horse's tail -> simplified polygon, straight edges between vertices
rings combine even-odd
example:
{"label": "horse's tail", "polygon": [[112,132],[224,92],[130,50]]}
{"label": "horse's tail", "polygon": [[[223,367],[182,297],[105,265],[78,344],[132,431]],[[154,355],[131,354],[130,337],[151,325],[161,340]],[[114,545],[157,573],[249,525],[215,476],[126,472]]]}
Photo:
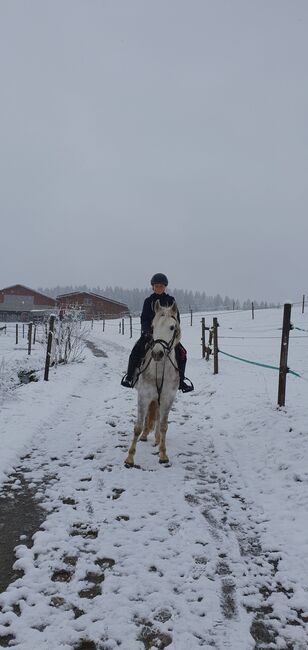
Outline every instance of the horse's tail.
{"label": "horse's tail", "polygon": [[158,405],[157,400],[152,400],[149,405],[148,409],[147,418],[147,428],[149,432],[153,430],[154,429],[157,416]]}

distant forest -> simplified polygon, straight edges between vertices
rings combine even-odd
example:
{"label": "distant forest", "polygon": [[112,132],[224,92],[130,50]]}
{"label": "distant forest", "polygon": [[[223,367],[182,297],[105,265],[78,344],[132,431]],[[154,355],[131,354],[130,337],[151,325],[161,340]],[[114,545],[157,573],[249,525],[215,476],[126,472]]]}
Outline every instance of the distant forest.
{"label": "distant forest", "polygon": [[[149,289],[125,289],[121,287],[112,287],[108,286],[104,288],[98,286],[89,288],[86,284],[76,286],[57,286],[53,288],[43,288],[41,287],[37,290],[44,294],[54,298],[59,295],[72,292],[83,291],[95,293],[119,302],[125,303],[128,307],[132,315],[139,315],[142,309],[144,300],[150,293]],[[204,311],[242,309],[251,309],[252,300],[248,299],[241,303],[238,299],[225,297],[218,294],[213,296],[206,295],[205,292],[196,292],[179,289],[172,289],[169,293],[174,296],[178,305],[180,312],[186,313],[191,309],[194,311]],[[267,308],[276,307],[277,305],[263,301],[259,303],[254,300],[254,308]]]}

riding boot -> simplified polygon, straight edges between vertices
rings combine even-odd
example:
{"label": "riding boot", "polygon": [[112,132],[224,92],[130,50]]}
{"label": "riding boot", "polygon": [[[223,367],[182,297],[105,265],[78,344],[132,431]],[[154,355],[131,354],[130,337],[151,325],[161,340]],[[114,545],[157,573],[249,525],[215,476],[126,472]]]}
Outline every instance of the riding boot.
{"label": "riding boot", "polygon": [[189,392],[194,390],[194,387],[191,381],[189,385],[185,380],[185,373],[186,359],[183,363],[183,361],[180,362],[179,371],[179,390],[182,390],[183,393]]}
{"label": "riding boot", "polygon": [[133,388],[136,382],[135,379],[135,373],[137,369],[140,365],[145,353],[146,337],[142,335],[133,348],[130,355],[128,365],[127,373],[123,377],[121,381],[121,386]]}
{"label": "riding boot", "polygon": [[185,372],[187,357],[185,348],[179,343],[175,348],[176,358],[178,366],[179,374],[179,390],[182,390],[182,392],[189,392],[194,390],[194,387],[192,383],[188,384],[185,381]]}
{"label": "riding boot", "polygon": [[121,385],[125,387],[128,387],[133,388],[134,384],[133,384],[135,369],[136,371],[136,366],[135,359],[130,355],[129,359],[127,372],[124,376],[121,381]]}

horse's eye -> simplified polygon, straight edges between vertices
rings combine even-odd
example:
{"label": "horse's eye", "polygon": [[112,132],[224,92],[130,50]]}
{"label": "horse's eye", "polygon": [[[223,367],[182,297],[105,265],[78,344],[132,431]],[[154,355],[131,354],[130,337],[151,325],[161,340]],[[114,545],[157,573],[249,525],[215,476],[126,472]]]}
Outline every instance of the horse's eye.
{"label": "horse's eye", "polygon": [[174,330],[175,328],[175,327],[173,324],[171,327],[170,325],[170,330]]}

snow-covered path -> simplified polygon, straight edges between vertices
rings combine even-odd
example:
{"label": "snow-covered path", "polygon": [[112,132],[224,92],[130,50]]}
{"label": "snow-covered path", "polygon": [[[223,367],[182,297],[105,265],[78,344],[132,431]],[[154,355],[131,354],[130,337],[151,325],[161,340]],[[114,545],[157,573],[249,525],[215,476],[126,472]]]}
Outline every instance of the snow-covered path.
{"label": "snow-covered path", "polygon": [[[50,402],[54,384],[26,387],[46,415],[32,422],[34,435],[23,451],[23,459],[15,469],[23,472],[46,510],[46,518],[32,540],[20,540],[15,568],[22,572],[0,597],[0,640],[2,646],[11,645],[21,650],[69,648],[105,650],[120,647],[126,650],[169,647],[178,650],[204,648],[251,650],[258,648],[307,649],[307,592],[305,588],[305,540],[299,518],[297,543],[303,546],[293,559],[287,518],[296,504],[293,485],[291,511],[274,521],[275,504],[286,497],[285,482],[277,485],[278,494],[273,495],[272,466],[262,462],[263,456],[277,462],[277,448],[281,451],[280,464],[284,462],[284,435],[290,434],[290,415],[276,410],[269,405],[268,384],[261,373],[248,369],[240,401],[236,403],[232,392],[233,370],[213,378],[211,365],[191,355],[190,368],[199,381],[193,394],[179,396],[174,406],[167,436],[167,447],[172,467],[160,466],[152,438],[137,447],[136,468],[126,469],[123,463],[132,432],[136,399],[136,392],[119,388],[119,379],[132,343],[93,332],[90,339],[109,356],[97,357],[88,349],[85,364],[57,369],[57,379],[62,387]],[[304,480],[297,480],[298,504],[303,503],[308,489]],[[266,436],[266,448],[260,449],[260,433],[265,425],[273,430]],[[13,478],[8,481],[18,494],[18,482]],[[307,437],[303,438],[302,455],[307,448]],[[250,409],[242,409],[247,399]]]}

